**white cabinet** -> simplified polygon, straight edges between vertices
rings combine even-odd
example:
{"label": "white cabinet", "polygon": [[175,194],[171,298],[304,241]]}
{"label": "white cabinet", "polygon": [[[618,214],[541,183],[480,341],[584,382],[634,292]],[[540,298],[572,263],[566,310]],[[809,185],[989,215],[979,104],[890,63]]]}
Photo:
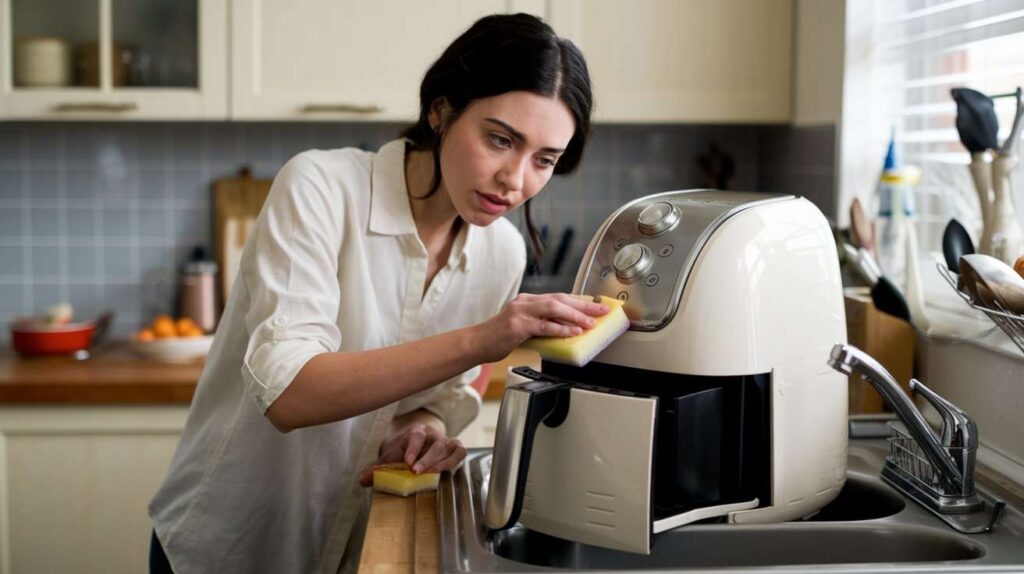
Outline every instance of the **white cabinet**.
{"label": "white cabinet", "polygon": [[544,2],[524,2],[500,0],[434,0],[427,2],[400,0],[240,0],[232,3],[232,118],[250,120],[340,120],[412,121],[419,115],[418,93],[423,75],[450,42],[481,16],[497,12],[543,10]]}
{"label": "white cabinet", "polygon": [[151,525],[146,506],[164,477],[184,424],[188,406],[65,406],[0,406],[0,574],[59,572],[67,574],[104,572],[109,574],[147,572]]}
{"label": "white cabinet", "polygon": [[228,0],[0,0],[0,116],[6,119],[88,120],[226,119],[228,106],[227,63]]}
{"label": "white cabinet", "polygon": [[594,85],[596,121],[620,122],[785,123],[791,119],[792,45],[793,0],[643,0],[635,3],[618,0],[550,0],[549,19],[556,32],[575,41],[586,56]]}

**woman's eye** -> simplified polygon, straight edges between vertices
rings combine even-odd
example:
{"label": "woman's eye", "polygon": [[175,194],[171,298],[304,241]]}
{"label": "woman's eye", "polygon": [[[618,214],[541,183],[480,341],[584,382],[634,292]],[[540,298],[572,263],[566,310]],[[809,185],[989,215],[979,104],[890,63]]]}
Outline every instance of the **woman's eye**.
{"label": "woman's eye", "polygon": [[496,134],[489,134],[490,139],[493,144],[497,147],[503,149],[507,149],[511,148],[512,143],[510,139],[500,135]]}
{"label": "woman's eye", "polygon": [[537,161],[540,166],[546,168],[551,168],[555,166],[557,162],[556,158],[548,157],[539,157]]}

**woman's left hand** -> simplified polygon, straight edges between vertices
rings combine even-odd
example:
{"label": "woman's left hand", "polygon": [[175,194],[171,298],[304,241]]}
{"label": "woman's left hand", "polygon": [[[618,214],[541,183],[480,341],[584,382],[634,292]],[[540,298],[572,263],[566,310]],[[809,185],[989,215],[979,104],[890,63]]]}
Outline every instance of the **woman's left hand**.
{"label": "woman's left hand", "polygon": [[[377,464],[405,462],[414,473],[451,471],[457,469],[466,457],[466,450],[460,440],[447,437],[444,432],[428,424],[414,423],[392,433],[383,443]],[[360,485],[365,486],[372,486],[373,466],[364,471],[360,478]]]}

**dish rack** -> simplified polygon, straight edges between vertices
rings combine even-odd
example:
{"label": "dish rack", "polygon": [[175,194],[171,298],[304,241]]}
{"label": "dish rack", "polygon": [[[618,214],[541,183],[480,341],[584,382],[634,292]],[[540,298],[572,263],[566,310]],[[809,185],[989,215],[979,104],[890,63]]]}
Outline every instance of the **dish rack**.
{"label": "dish rack", "polygon": [[[936,498],[943,495],[940,481],[931,464],[918,446],[916,441],[901,424],[889,424],[892,433],[889,439],[890,452],[889,458],[896,467],[907,475],[919,488],[923,488]],[[947,448],[947,450],[964,450],[961,448]]]}
{"label": "dish rack", "polygon": [[970,295],[960,290],[957,286],[957,275],[941,264],[937,264],[939,273],[961,298],[971,307],[982,312],[1004,331],[1018,348],[1024,353],[1024,315],[1020,315],[1007,310],[994,301],[996,309],[991,308],[975,303]]}

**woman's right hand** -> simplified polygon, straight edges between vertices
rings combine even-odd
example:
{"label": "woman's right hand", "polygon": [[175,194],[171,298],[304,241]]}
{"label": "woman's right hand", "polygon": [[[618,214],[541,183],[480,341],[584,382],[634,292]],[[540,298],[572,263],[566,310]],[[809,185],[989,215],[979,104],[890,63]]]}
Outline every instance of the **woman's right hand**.
{"label": "woman's right hand", "polygon": [[535,294],[522,293],[518,295],[496,316],[478,326],[480,344],[484,362],[494,362],[502,359],[528,338],[540,336],[568,337],[578,335],[596,324],[596,319],[610,311],[606,305],[593,302],[592,298],[561,293]]}

